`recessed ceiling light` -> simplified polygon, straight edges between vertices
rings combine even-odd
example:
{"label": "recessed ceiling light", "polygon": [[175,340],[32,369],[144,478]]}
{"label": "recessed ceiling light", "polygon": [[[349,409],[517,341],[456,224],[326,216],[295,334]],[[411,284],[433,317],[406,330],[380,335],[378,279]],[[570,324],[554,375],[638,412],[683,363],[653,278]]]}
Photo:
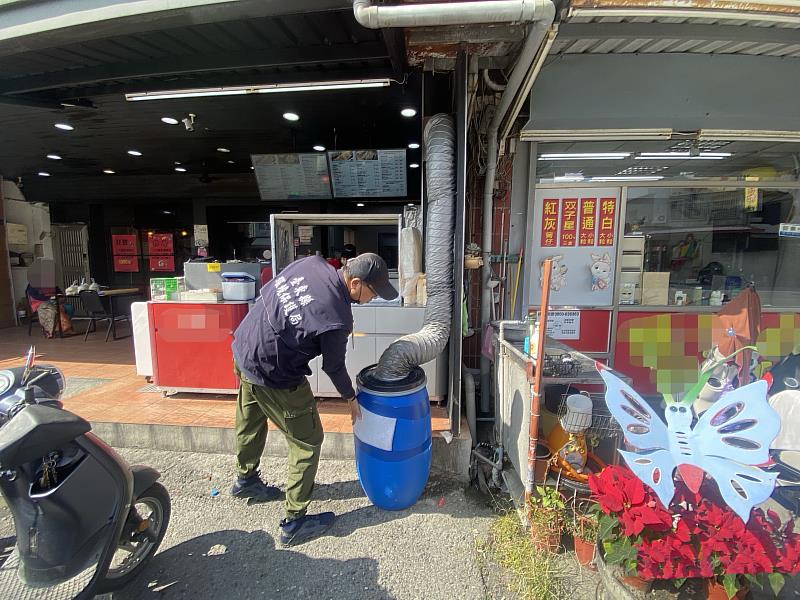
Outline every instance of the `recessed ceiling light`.
{"label": "recessed ceiling light", "polygon": [[254,166],[250,166],[250,170],[254,170]]}
{"label": "recessed ceiling light", "polygon": [[175,167],[174,171],[175,170],[177,172],[182,172],[180,173],[186,172],[186,168],[180,167]]}
{"label": "recessed ceiling light", "polygon": [[140,151],[136,150],[128,150],[127,153],[132,156],[138,157],[142,156],[142,153]]}
{"label": "recessed ceiling light", "polygon": [[104,169],[103,172],[105,174],[115,174],[115,171],[111,169]]}
{"label": "recessed ceiling light", "polygon": [[313,148],[315,151],[322,152],[326,150],[325,146],[321,145],[317,145],[313,146]]}
{"label": "recessed ceiling light", "polygon": [[172,117],[162,117],[161,120],[163,123],[171,125],[175,125],[179,123],[180,122],[176,119]]}
{"label": "recessed ceiling light", "polygon": [[180,165],[183,164],[179,161],[174,161],[174,164],[176,165]]}
{"label": "recessed ceiling light", "polygon": [[218,147],[217,150],[219,152],[224,153],[228,153],[231,151],[227,148],[222,147]]}
{"label": "recessed ceiling light", "polygon": [[283,118],[289,121],[290,121],[294,122],[299,120],[300,118],[298,114],[291,112],[287,112],[283,114]]}
{"label": "recessed ceiling light", "polygon": [[230,164],[234,164],[234,161],[232,160],[228,160],[227,163]]}
{"label": "recessed ceiling light", "polygon": [[418,149],[420,148],[420,144],[418,143],[409,143],[408,146],[409,149]]}
{"label": "recessed ceiling light", "polygon": [[70,131],[74,130],[74,127],[68,124],[64,123],[55,123],[54,126],[59,129],[66,131]]}
{"label": "recessed ceiling light", "polygon": [[417,163],[412,163],[408,166],[413,169],[419,168],[419,164]]}
{"label": "recessed ceiling light", "polygon": [[357,203],[356,206],[359,207],[363,207],[366,205],[363,203]]}
{"label": "recessed ceiling light", "polygon": [[411,207],[416,206],[412,203],[408,203],[407,206]]}
{"label": "recessed ceiling light", "polygon": [[173,211],[169,210],[161,210],[162,214],[169,215],[173,214]]}
{"label": "recessed ceiling light", "polygon": [[417,112],[414,108],[405,108],[401,110],[401,115],[408,118],[416,116]]}
{"label": "recessed ceiling light", "polygon": [[49,172],[41,171],[37,173],[39,174],[37,175],[44,177],[49,177],[50,175],[50,173]]}
{"label": "recessed ceiling light", "polygon": [[60,160],[63,158],[59,155],[55,154],[50,154],[46,155],[48,159],[56,160]]}

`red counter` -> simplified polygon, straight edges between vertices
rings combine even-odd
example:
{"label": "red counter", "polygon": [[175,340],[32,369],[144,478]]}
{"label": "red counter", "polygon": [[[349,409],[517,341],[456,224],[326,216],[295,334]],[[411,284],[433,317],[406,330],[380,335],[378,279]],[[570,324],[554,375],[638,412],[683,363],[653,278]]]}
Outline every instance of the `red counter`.
{"label": "red counter", "polygon": [[231,347],[234,332],[248,312],[249,305],[245,302],[207,303],[159,302],[148,302],[153,369],[153,382],[159,388],[166,392],[237,393],[238,381],[233,372],[233,359]]}

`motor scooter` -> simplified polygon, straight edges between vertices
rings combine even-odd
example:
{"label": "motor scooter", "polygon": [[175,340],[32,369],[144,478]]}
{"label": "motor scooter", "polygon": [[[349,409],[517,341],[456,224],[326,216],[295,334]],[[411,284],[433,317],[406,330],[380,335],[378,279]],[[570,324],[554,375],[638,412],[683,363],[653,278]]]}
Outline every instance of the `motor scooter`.
{"label": "motor scooter", "polygon": [[89,422],[63,408],[60,399],[65,387],[65,378],[55,366],[35,364],[35,349],[31,347],[24,366],[0,371],[0,491],[13,517],[16,535],[13,551],[0,566],[0,597],[17,600],[86,599],[122,588],[137,576],[156,552],[166,532],[171,512],[170,494],[157,481],[161,474],[147,466],[130,466],[110,447],[91,433]]}

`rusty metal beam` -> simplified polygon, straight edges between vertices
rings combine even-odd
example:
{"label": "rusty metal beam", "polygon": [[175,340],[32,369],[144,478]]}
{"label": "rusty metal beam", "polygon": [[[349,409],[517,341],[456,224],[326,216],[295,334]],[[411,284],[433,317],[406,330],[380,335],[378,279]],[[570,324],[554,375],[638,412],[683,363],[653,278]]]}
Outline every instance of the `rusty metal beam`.
{"label": "rusty metal beam", "polygon": [[687,23],[566,23],[560,25],[558,40],[583,40],[638,39],[661,40],[665,39],[682,40],[748,42],[759,44],[773,43],[792,44],[800,44],[800,31],[795,29],[720,25],[710,25]]}
{"label": "rusty metal beam", "polygon": [[[797,3],[790,0],[777,0],[773,2],[737,0],[683,0],[679,2],[675,0],[571,0],[570,9],[590,8],[595,9],[637,9],[672,9],[684,11],[701,10],[730,11],[740,13],[746,18],[746,13],[769,13],[800,16],[800,8]],[[732,14],[729,18],[735,19],[738,17]]]}
{"label": "rusty metal beam", "polygon": [[470,25],[459,27],[430,27],[407,30],[408,45],[449,44],[457,44],[463,42],[472,44],[485,43],[496,43],[501,42],[516,43],[525,38],[526,28],[521,25]]}

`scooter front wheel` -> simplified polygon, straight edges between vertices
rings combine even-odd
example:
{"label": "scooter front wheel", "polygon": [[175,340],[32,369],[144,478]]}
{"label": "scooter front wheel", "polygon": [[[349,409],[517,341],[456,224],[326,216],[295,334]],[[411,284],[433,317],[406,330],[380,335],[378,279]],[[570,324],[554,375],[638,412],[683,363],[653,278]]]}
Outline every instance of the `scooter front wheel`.
{"label": "scooter front wheel", "polygon": [[138,576],[155,554],[165,535],[171,514],[171,501],[167,491],[160,483],[155,483],[135,499],[117,548],[104,578],[97,586],[97,594],[112,592],[125,586]]}

